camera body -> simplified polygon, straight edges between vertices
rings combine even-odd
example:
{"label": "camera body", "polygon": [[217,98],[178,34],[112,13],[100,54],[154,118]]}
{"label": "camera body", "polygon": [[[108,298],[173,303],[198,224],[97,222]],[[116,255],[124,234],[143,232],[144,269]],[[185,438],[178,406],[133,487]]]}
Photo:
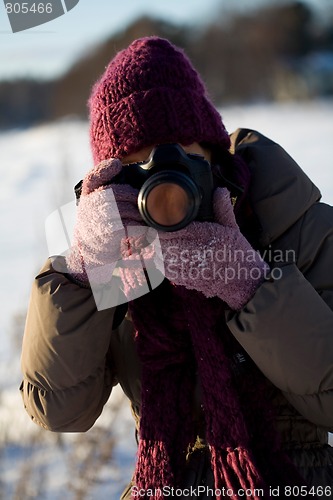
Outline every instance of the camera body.
{"label": "camera body", "polygon": [[213,220],[212,196],[214,188],[212,172],[210,163],[202,156],[197,154],[187,154],[181,146],[176,144],[162,144],[155,147],[146,161],[124,165],[121,172],[112,179],[109,183],[128,184],[135,188],[139,189],[138,202],[138,208],[145,222],[150,226],[158,230],[169,231],[179,230],[194,220],[205,221]]}

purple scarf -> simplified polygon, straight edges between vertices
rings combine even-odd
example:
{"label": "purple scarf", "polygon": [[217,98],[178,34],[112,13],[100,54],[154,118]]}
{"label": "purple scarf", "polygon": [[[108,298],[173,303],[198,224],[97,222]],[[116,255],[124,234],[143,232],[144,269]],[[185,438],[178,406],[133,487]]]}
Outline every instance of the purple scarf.
{"label": "purple scarf", "polygon": [[[216,489],[230,488],[234,493],[233,499],[259,500],[270,498],[269,489],[279,486],[304,484],[291,462],[280,450],[277,435],[273,427],[274,412],[267,400],[268,383],[249,359],[246,374],[238,374],[234,367],[234,361],[241,352],[241,348],[226,327],[224,317],[225,305],[219,298],[207,299],[197,292],[165,282],[159,288],[131,303],[130,308],[133,322],[137,330],[136,338],[137,350],[143,366],[142,379],[142,401],[138,457],[134,480],[137,487],[144,490],[156,491],[156,495],[148,495],[139,498],[162,499],[160,493],[164,486],[181,487],[188,450],[194,445],[198,431],[193,418],[195,384],[198,377],[200,382],[204,423],[204,438],[209,448]],[[236,496],[239,489],[252,491],[251,496]],[[282,489],[279,498],[289,498],[283,496]]]}

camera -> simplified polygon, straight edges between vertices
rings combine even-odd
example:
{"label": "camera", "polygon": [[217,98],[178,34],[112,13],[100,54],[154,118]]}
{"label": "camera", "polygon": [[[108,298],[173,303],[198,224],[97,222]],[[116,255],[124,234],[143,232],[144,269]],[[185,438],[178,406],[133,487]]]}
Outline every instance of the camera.
{"label": "camera", "polygon": [[124,165],[121,172],[112,179],[109,183],[129,184],[133,187],[139,189],[138,202],[138,207],[143,220],[150,226],[158,230],[167,231],[175,231],[184,227],[194,220],[205,221],[213,220],[212,196],[214,190],[212,173],[210,163],[200,154],[187,154],[179,144],[163,144],[155,147],[146,161]]}

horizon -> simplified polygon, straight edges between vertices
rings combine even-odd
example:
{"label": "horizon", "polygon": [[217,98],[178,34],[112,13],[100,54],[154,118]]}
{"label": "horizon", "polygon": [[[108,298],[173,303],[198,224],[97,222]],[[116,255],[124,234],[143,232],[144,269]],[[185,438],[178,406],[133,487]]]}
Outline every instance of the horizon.
{"label": "horizon", "polygon": [[[180,4],[178,0],[169,0],[167,5],[158,4],[150,0],[142,0],[139,5],[135,0],[130,0],[110,10],[110,0],[99,0],[98,11],[95,5],[86,0],[80,0],[78,4],[67,13],[47,23],[34,28],[16,33],[12,33],[9,21],[6,15],[5,7],[0,8],[0,43],[2,49],[0,53],[0,81],[24,78],[31,78],[45,80],[50,80],[61,76],[79,59],[105,40],[124,30],[137,19],[145,15],[168,21],[177,25],[192,25],[195,30],[208,23],[214,21],[217,15],[225,14],[226,18],[235,8],[229,0],[208,0],[203,7],[201,0],[185,0]],[[331,7],[328,0],[303,0],[303,2],[315,11],[324,20],[323,13]],[[242,0],[237,3],[238,10],[248,12],[258,7],[273,4],[265,0],[257,0],[249,6],[247,0]]]}

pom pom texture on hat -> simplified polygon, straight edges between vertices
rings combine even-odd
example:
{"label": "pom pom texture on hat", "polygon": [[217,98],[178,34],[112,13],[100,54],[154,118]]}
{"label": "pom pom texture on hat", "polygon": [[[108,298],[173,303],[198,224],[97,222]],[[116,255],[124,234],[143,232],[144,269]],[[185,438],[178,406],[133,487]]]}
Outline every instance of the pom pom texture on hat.
{"label": "pom pom texture on hat", "polygon": [[134,41],[128,48],[119,52],[109,64],[101,78],[95,83],[89,100],[90,116],[90,137],[93,156],[95,164],[111,157],[120,158],[136,152],[145,147],[161,143],[176,142],[187,146],[194,142],[215,144],[228,149],[230,145],[229,137],[219,114],[207,96],[205,86],[189,60],[182,50],[177,48],[167,40],[156,37],[146,37]]}

